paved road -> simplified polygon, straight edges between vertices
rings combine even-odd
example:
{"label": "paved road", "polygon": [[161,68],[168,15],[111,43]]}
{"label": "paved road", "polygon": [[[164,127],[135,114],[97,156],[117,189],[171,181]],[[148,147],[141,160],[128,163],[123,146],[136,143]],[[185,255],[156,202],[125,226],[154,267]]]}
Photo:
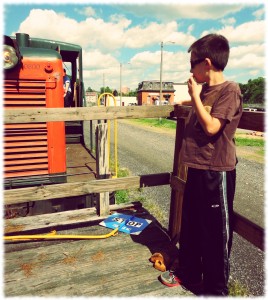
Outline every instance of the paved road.
{"label": "paved road", "polygon": [[[175,133],[170,131],[161,130],[152,128],[146,129],[140,126],[131,124],[126,121],[118,121],[118,153],[119,167],[128,169],[132,175],[148,174],[166,172],[172,171],[175,139]],[[237,191],[235,201],[235,209],[263,227],[264,221],[264,165],[259,163],[253,162],[240,158],[237,170]],[[231,261],[231,277],[238,280],[241,284],[247,288],[252,295],[261,297],[264,293],[264,253],[246,241],[235,233]],[[167,228],[168,222],[170,194],[170,190],[169,186],[161,186],[154,188],[145,188],[143,192],[144,196],[160,207],[164,215],[164,219],[162,225]]]}

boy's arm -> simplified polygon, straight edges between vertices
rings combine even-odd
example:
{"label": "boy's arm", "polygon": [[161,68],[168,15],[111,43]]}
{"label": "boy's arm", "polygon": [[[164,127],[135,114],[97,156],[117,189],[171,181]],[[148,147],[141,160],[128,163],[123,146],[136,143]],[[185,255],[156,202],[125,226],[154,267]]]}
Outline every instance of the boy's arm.
{"label": "boy's arm", "polygon": [[64,98],[67,93],[70,85],[70,81],[68,79],[66,82],[65,80],[64,91]]}
{"label": "boy's arm", "polygon": [[188,82],[189,92],[190,95],[192,100],[192,106],[194,107],[198,120],[206,134],[209,136],[212,136],[219,132],[219,131],[224,125],[226,121],[221,119],[216,118],[210,115],[206,110],[200,98],[200,94],[202,89],[202,85],[198,85],[192,77],[191,77]]}

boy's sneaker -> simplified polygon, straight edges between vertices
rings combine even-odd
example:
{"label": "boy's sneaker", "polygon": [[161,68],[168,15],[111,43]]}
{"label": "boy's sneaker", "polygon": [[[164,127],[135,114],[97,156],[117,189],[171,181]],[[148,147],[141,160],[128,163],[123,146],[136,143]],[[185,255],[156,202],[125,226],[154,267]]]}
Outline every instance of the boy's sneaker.
{"label": "boy's sneaker", "polygon": [[174,271],[165,271],[167,272],[163,272],[160,276],[160,279],[163,284],[169,287],[173,287],[181,285],[181,281],[174,273]]}

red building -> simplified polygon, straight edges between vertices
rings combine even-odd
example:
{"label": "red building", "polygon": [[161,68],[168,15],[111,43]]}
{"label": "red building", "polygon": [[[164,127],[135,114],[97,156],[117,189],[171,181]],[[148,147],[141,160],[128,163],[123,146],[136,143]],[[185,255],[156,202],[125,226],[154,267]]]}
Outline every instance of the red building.
{"label": "red building", "polygon": [[[160,82],[158,81],[141,81],[143,82],[139,83],[137,94],[138,105],[159,105],[160,97]],[[161,104],[174,104],[174,94],[175,90],[174,89],[173,82],[162,82],[162,99]]]}

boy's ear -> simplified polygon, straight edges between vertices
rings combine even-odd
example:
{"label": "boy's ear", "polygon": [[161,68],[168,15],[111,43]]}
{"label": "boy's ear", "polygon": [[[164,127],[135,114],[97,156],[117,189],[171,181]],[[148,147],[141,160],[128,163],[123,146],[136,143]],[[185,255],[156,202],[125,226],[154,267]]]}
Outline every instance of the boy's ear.
{"label": "boy's ear", "polygon": [[212,63],[210,59],[208,58],[205,59],[205,64],[207,67],[211,67],[212,65]]}

